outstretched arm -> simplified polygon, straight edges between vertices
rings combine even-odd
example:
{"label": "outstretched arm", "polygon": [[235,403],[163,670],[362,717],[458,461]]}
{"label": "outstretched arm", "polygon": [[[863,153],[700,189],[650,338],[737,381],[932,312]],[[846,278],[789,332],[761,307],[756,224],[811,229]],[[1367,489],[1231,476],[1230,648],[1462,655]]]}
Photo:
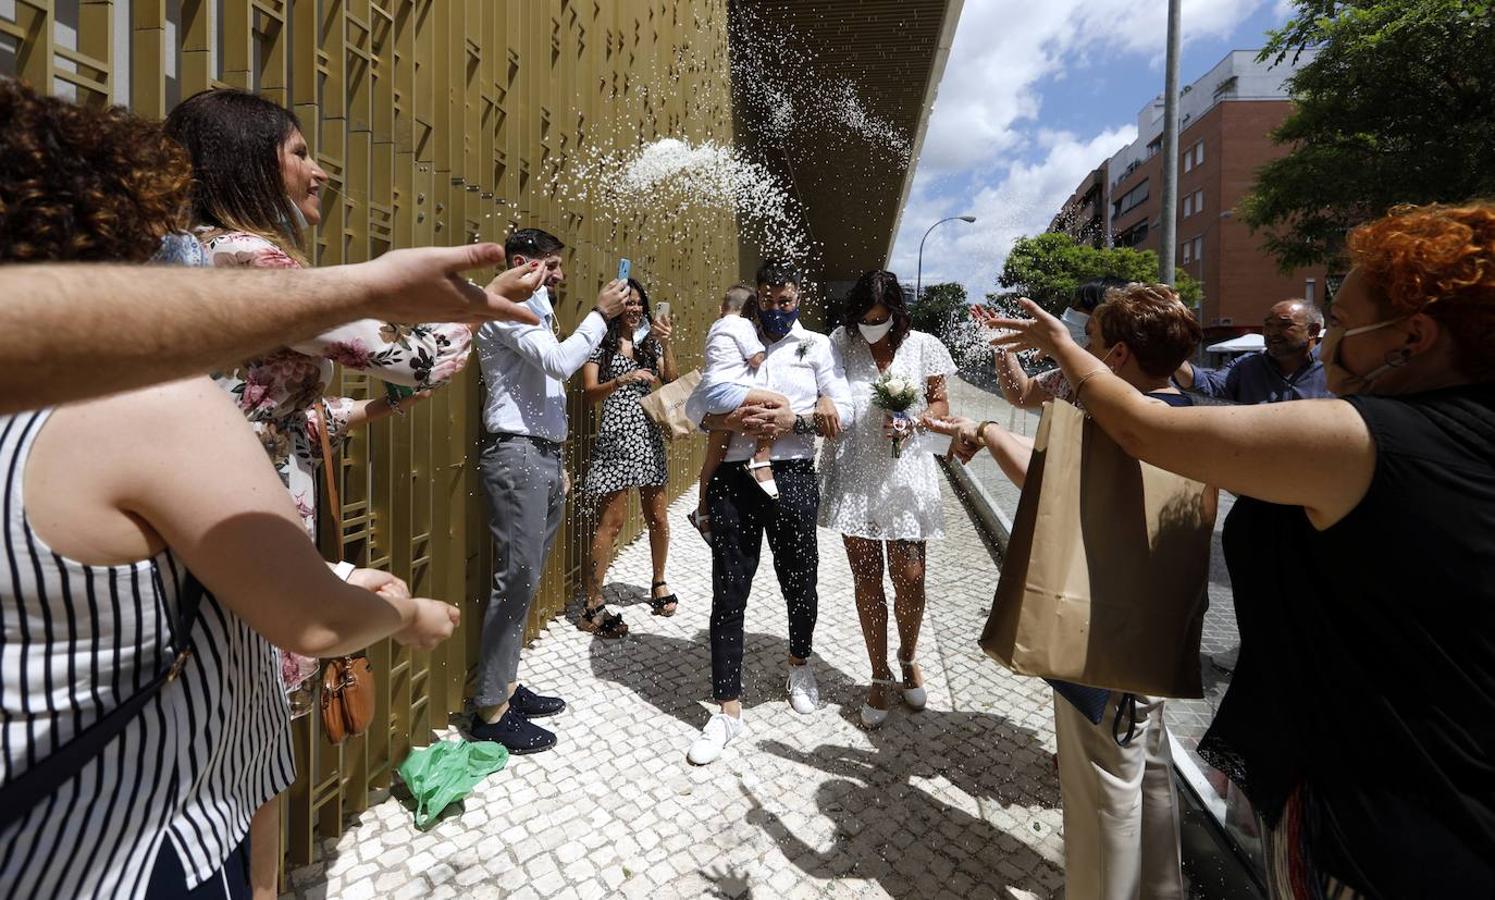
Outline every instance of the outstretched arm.
{"label": "outstretched arm", "polygon": [[93,432],[110,434],[112,464],[102,467],[112,505],[135,515],[157,533],[212,594],[273,643],[309,656],[334,656],[358,650],[386,636],[427,648],[451,633],[457,619],[457,609],[432,600],[372,592],[340,580],[321,559],[307,535],[287,493],[254,436],[226,394],[206,379],[191,378],[92,404]]}
{"label": "outstretched arm", "polygon": [[1149,400],[1072,341],[1062,323],[1028,301],[1022,304],[1033,319],[1005,319],[998,324],[1017,332],[1003,341],[1012,346],[1037,349],[1056,358],[1088,412],[1129,455],[1190,478],[1273,503],[1303,506],[1314,526],[1324,528],[1338,521],[1358,504],[1370,486],[1376,463],[1376,448],[1366,423],[1351,405],[1341,400],[1310,400],[1249,406],[1175,408]]}
{"label": "outstretched arm", "polygon": [[459,273],[500,264],[504,256],[498,244],[390,251],[372,262],[313,270],[210,269],[77,264],[0,266],[0,414],[123,391],[215,369],[360,318],[374,317],[391,321],[467,321],[493,319],[536,321],[532,313],[518,305],[534,287],[500,277],[486,289],[469,284]]}

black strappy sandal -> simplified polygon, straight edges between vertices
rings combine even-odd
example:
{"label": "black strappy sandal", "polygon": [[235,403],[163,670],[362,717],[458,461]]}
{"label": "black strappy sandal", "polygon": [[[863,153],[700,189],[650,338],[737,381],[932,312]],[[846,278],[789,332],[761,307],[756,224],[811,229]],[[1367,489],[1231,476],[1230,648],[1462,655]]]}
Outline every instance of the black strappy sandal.
{"label": "black strappy sandal", "polygon": [[[651,587],[649,601],[654,615],[666,617],[673,616],[678,609],[678,598],[673,592],[662,597],[653,597],[653,589],[668,584],[667,581],[656,581]],[[671,605],[675,608],[665,609]]]}
{"label": "black strappy sandal", "polygon": [[595,608],[589,608],[584,604],[577,624],[579,629],[605,639],[622,638],[628,633],[628,627],[619,614],[605,614],[606,607],[605,603]]}

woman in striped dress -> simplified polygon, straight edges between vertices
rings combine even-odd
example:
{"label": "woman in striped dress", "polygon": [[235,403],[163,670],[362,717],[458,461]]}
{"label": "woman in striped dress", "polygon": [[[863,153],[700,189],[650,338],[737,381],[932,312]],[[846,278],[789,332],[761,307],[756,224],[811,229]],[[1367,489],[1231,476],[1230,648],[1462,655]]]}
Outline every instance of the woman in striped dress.
{"label": "woman in striped dress", "polygon": [[[322,562],[254,435],[228,397],[204,377],[0,419],[0,822],[0,897],[160,898],[248,896],[249,818],[293,779],[287,711],[271,641],[315,657],[349,652],[387,636],[421,647],[431,647],[454,630],[456,608],[410,595],[398,578],[359,569],[344,582]],[[43,261],[144,261],[155,251],[186,198],[186,160],[156,126],[116,109],[95,110],[40,96],[16,82],[0,78],[0,210],[0,263]],[[178,671],[115,736],[33,805],[19,806],[14,795],[31,771],[140,691],[173,661],[171,631],[190,571],[206,589],[189,632],[195,649]]]}

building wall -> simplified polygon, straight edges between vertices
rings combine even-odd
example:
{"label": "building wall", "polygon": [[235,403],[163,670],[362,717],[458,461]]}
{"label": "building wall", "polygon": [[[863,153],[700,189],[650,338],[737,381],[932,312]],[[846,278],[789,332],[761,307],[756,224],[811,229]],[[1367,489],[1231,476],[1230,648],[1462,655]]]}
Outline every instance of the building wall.
{"label": "building wall", "polygon": [[[1262,235],[1253,235],[1238,215],[1237,206],[1254,183],[1256,170],[1285,151],[1270,141],[1270,133],[1292,110],[1288,100],[1230,100],[1217,103],[1180,131],[1180,146],[1177,266],[1202,283],[1204,297],[1199,316],[1208,340],[1217,340],[1249,330],[1258,331],[1269,307],[1282,299],[1305,296],[1305,279],[1315,279],[1317,301],[1323,302],[1324,269],[1304,269],[1283,275],[1262,248]],[[1159,250],[1161,236],[1162,154],[1146,157],[1111,186],[1110,201],[1115,202],[1146,181],[1149,199],[1131,211],[1115,216],[1111,227],[1117,243],[1140,222],[1148,223],[1148,235],[1137,248]],[[1184,163],[1203,142],[1203,161],[1196,166]],[[1202,210],[1193,211],[1199,192],[1203,198]],[[1195,253],[1193,246],[1202,247],[1202,258]]]}
{"label": "building wall", "polygon": [[[318,265],[365,260],[393,247],[499,240],[515,225],[544,227],[566,240],[568,283],[555,299],[564,330],[577,324],[625,254],[654,300],[674,301],[682,370],[695,366],[717,295],[738,276],[738,233],[732,220],[647,221],[640,211],[619,219],[550,187],[589,148],[626,148],[663,136],[732,140],[725,0],[616,0],[612,2],[439,0],[27,0],[0,4],[0,71],[85,103],[126,102],[142,115],[160,117],[180,98],[214,86],[243,86],[294,108],[332,185],[314,246]],[[387,786],[394,766],[462,706],[489,584],[490,543],[475,463],[481,429],[476,361],[465,373],[403,419],[384,420],[355,436],[340,458],[344,527],[337,549],[351,562],[394,570],[418,593],[462,603],[461,633],[432,653],[413,652],[384,641],[368,650],[380,683],[375,725],[367,735],[334,749],[316,734],[315,715],[298,720],[299,781],[291,794],[286,816],[291,862],[309,862],[315,838],[339,834],[345,814],[367,806],[369,788]],[[573,502],[550,562],[530,625],[531,635],[579,590],[591,523]],[[594,438],[594,413],[581,404],[578,377],[572,384],[569,466],[576,484]],[[671,495],[692,483],[702,448],[697,441],[671,446]],[[344,371],[331,389],[359,398],[379,395],[379,382]],[[634,507],[625,539],[639,530]]]}

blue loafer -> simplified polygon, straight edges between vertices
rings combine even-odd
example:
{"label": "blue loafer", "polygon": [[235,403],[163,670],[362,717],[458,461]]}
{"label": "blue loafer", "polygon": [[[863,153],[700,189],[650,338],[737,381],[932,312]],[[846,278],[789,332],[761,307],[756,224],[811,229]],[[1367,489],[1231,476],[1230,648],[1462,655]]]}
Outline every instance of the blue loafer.
{"label": "blue loafer", "polygon": [[511,708],[516,709],[527,718],[538,718],[556,715],[566,709],[566,702],[560,698],[539,695],[522,685],[518,685],[510,699]]}

